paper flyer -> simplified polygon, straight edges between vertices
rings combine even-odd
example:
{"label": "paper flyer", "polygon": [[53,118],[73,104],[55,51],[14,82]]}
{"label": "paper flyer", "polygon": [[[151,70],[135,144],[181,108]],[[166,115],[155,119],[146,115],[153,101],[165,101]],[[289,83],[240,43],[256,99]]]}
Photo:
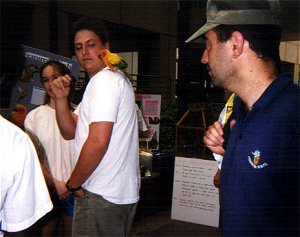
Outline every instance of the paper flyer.
{"label": "paper flyer", "polygon": [[193,158],[180,157],[176,157],[175,160],[174,174],[172,208],[171,217],[173,219],[189,222],[216,227],[219,227],[219,212],[220,208],[219,201],[219,191],[213,184],[213,178],[216,172],[218,165],[216,161]]}

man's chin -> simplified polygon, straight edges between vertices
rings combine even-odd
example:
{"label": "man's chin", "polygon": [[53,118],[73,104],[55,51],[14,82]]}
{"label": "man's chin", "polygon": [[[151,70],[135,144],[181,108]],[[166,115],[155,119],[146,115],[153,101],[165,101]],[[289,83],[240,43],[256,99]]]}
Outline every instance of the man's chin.
{"label": "man's chin", "polygon": [[219,80],[211,76],[211,84],[212,82],[213,86],[217,87],[221,87],[220,86]]}
{"label": "man's chin", "polygon": [[81,65],[87,70],[92,67],[92,66],[90,61],[83,61],[85,62]]}
{"label": "man's chin", "polygon": [[92,59],[86,59],[83,61],[83,65],[82,66],[86,68],[89,68],[93,66],[93,64],[95,64],[94,60]]}
{"label": "man's chin", "polygon": [[95,69],[96,68],[91,65],[84,65],[84,67],[85,71],[89,73],[89,72],[93,72]]}
{"label": "man's chin", "polygon": [[224,86],[224,85],[221,81],[217,80],[212,80],[212,83],[214,87],[226,89]]}

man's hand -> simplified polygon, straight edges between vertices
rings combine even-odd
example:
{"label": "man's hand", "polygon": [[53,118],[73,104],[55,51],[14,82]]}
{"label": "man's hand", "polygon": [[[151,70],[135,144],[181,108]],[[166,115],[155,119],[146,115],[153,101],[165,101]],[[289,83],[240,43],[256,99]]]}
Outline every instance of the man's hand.
{"label": "man's hand", "polygon": [[224,155],[225,151],[223,147],[224,140],[223,136],[224,132],[223,133],[223,128],[220,122],[216,121],[213,125],[209,126],[208,130],[205,133],[203,140],[206,146],[213,152],[220,155]]}
{"label": "man's hand", "polygon": [[61,195],[68,197],[68,196],[73,194],[75,197],[82,198],[86,196],[85,191],[84,192],[83,188],[80,187],[77,191],[73,192],[72,191],[72,190],[69,191],[67,186],[71,184],[68,184],[68,182],[66,183],[64,183],[65,188],[65,192]]}
{"label": "man's hand", "polygon": [[69,96],[70,91],[70,87],[72,79],[69,75],[64,75],[66,76],[61,76],[56,79],[52,82],[50,87],[53,94],[56,100],[57,99]]}
{"label": "man's hand", "polygon": [[74,196],[78,198],[82,198],[86,196],[86,195],[83,189],[81,187],[81,189],[75,192],[74,191]]}

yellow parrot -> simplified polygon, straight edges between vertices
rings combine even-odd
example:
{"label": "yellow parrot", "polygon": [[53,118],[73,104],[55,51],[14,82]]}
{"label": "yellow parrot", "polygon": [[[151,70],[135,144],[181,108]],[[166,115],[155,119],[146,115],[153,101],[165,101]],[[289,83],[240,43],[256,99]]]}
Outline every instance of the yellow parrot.
{"label": "yellow parrot", "polygon": [[128,65],[119,55],[115,53],[111,53],[108,49],[104,49],[100,51],[99,55],[103,61],[105,65],[112,69],[113,70],[119,70],[117,69],[124,71],[128,66]]}

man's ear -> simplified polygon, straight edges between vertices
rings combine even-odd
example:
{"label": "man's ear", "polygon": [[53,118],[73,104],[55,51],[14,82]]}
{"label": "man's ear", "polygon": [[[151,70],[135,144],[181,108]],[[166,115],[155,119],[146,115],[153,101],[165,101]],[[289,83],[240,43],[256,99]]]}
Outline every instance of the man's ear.
{"label": "man's ear", "polygon": [[230,41],[233,54],[233,58],[238,58],[242,53],[244,49],[244,46],[245,40],[242,34],[238,31],[234,31],[231,36]]}
{"label": "man's ear", "polygon": [[107,49],[110,50],[110,46],[109,42],[106,42],[104,46],[106,50]]}

